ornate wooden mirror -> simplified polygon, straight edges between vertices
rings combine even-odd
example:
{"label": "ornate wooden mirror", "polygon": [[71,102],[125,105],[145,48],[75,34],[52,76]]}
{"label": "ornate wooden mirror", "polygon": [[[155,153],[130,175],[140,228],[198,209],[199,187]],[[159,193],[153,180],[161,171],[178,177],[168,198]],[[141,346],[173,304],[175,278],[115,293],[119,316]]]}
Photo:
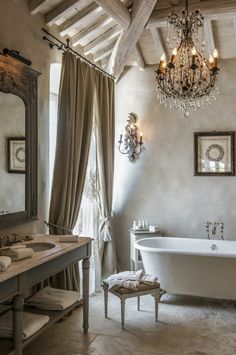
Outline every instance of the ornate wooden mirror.
{"label": "ornate wooden mirror", "polygon": [[4,228],[25,223],[37,218],[37,79],[40,74],[13,58],[0,54],[0,228]]}

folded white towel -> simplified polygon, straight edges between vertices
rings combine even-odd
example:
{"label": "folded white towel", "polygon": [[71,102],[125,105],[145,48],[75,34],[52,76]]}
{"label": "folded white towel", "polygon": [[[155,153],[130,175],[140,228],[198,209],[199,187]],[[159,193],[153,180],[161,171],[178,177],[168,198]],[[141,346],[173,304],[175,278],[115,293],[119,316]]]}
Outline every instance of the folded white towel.
{"label": "folded white towel", "polygon": [[122,287],[135,291],[137,291],[139,288],[140,282],[138,281],[123,281]]}
{"label": "folded white towel", "polygon": [[154,284],[158,281],[158,278],[149,274],[146,274],[142,276],[141,281],[142,283],[147,284],[153,285]]}
{"label": "folded white towel", "polygon": [[10,251],[10,256],[13,261],[16,261],[21,260],[27,258],[29,258],[33,256],[33,249],[31,248],[18,248]]}
{"label": "folded white towel", "polygon": [[59,238],[59,242],[66,243],[78,242],[79,240],[79,236],[77,235],[66,235],[68,236],[64,235],[66,236],[62,236]]}
{"label": "folded white towel", "polygon": [[45,287],[26,301],[26,305],[33,306],[40,309],[49,310],[62,310],[67,308],[76,302],[79,301],[79,293],[74,291],[70,291],[52,288],[50,287]]}
{"label": "folded white towel", "polygon": [[[23,312],[23,324],[22,339],[26,339],[37,332],[40,329],[49,322],[49,318],[47,315],[43,315],[35,314],[27,312]],[[8,311],[0,316],[0,337],[8,338],[12,338],[13,336],[13,316],[12,311]]]}
{"label": "folded white towel", "polygon": [[0,271],[4,271],[8,268],[11,263],[11,258],[7,256],[0,256]]}

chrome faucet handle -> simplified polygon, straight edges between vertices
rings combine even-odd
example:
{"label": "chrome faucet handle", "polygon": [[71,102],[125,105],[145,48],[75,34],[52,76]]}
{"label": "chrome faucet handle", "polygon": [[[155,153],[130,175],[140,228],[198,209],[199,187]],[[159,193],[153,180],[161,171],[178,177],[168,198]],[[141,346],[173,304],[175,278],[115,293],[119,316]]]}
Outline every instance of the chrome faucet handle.
{"label": "chrome faucet handle", "polygon": [[210,239],[209,229],[210,225],[210,222],[209,221],[205,222],[205,223],[207,238],[208,239]]}
{"label": "chrome faucet handle", "polygon": [[223,237],[224,229],[224,223],[222,222],[220,222],[219,226],[220,224],[220,239],[223,240],[224,240],[224,235]]}

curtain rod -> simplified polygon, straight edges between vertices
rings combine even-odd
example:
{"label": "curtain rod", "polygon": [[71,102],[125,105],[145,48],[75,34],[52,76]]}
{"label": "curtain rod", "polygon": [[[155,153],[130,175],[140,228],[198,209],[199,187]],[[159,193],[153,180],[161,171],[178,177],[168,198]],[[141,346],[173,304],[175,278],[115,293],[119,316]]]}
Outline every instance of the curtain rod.
{"label": "curtain rod", "polygon": [[45,36],[42,37],[42,39],[47,41],[48,42],[51,49],[55,47],[59,50],[61,50],[64,52],[66,52],[68,50],[77,56],[83,61],[87,63],[87,64],[91,66],[95,69],[101,72],[106,76],[107,76],[112,79],[115,80],[115,77],[99,67],[98,66],[87,59],[72,48],[71,48],[69,44],[70,40],[68,39],[66,40],[67,44],[66,44],[56,37],[43,28],[42,27],[42,31],[46,33],[47,35],[51,37],[59,43],[56,43],[52,40]]}

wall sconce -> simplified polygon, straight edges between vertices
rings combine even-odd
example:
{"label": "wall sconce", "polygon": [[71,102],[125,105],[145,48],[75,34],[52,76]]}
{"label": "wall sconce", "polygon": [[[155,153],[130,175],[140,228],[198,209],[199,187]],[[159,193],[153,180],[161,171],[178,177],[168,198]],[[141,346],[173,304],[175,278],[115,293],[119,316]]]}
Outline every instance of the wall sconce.
{"label": "wall sconce", "polygon": [[138,140],[138,128],[136,125],[137,120],[137,116],[133,113],[130,113],[128,117],[127,123],[124,129],[124,133],[120,134],[120,138],[118,142],[119,146],[118,147],[120,153],[128,155],[128,158],[130,162],[135,162],[140,154],[143,148],[143,142],[142,131],[140,134]]}

